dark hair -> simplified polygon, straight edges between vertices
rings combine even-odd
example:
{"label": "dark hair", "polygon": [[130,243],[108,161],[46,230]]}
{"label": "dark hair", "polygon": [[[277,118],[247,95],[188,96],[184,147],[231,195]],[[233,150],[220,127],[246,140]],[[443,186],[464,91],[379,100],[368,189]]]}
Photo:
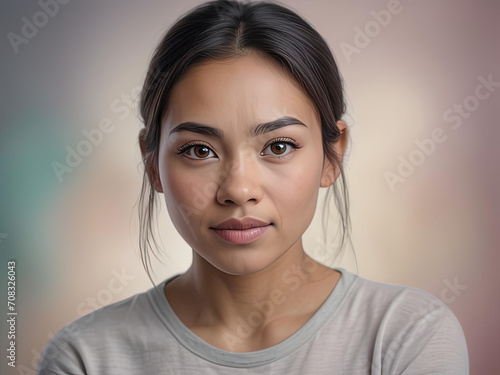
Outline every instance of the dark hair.
{"label": "dark hair", "polygon": [[[333,188],[333,196],[341,218],[342,238],[335,259],[342,250],[346,234],[350,239],[350,220],[347,185],[341,160],[330,144],[339,140],[341,134],[336,124],[346,112],[342,79],[332,53],[324,39],[308,22],[292,11],[274,1],[243,2],[230,0],[217,0],[204,3],[196,7],[177,20],[166,33],[155,50],[149,66],[140,99],[140,112],[144,125],[139,134],[145,169],[139,204],[140,234],[140,248],[142,262],[151,280],[149,269],[151,262],[148,247],[159,260],[154,250],[157,244],[151,224],[156,205],[154,185],[159,184],[158,162],[161,120],[172,88],[182,75],[190,66],[208,59],[223,59],[234,58],[250,52],[257,52],[268,56],[298,81],[315,104],[320,114],[324,155],[339,168],[340,176],[328,189]],[[329,206],[330,196],[328,192],[323,212],[323,225],[325,229],[325,209]],[[153,240],[154,247],[150,241],[150,235]]]}

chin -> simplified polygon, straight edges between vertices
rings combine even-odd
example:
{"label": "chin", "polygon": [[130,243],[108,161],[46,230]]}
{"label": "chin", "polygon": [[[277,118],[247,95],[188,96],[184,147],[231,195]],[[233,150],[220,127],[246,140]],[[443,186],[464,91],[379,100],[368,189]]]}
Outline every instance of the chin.
{"label": "chin", "polygon": [[257,250],[240,249],[242,250],[233,250],[239,252],[238,254],[228,254],[224,257],[210,257],[209,259],[205,258],[211,265],[220,271],[227,274],[237,276],[241,276],[253,274],[262,271],[275,262],[279,255],[272,257],[268,254],[262,254],[263,249]]}

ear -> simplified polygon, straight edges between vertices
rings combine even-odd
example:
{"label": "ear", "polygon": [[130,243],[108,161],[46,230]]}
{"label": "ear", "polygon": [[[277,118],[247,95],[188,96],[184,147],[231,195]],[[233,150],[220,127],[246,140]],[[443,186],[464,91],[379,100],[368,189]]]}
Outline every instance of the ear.
{"label": "ear", "polygon": [[146,152],[146,138],[145,140],[146,128],[142,128],[139,134],[139,142],[142,158],[146,172],[153,189],[160,193],[163,193],[163,189],[161,183],[158,170],[153,160],[152,160],[152,155]]}
{"label": "ear", "polygon": [[[340,169],[336,163],[332,163],[325,154],[324,157],[323,169],[322,173],[320,187],[328,187],[334,183],[340,173]],[[348,136],[348,131],[346,123],[342,120],[340,120],[335,123],[339,129],[341,134],[339,139],[331,146],[339,157],[339,163],[342,163],[344,154],[347,146]]]}

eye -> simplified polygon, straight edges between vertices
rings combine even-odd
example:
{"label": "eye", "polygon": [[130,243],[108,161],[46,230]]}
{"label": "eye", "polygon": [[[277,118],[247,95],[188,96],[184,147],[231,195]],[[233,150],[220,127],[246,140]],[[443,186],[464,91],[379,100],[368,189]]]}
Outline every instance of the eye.
{"label": "eye", "polygon": [[182,146],[177,150],[178,154],[182,154],[186,155],[186,157],[197,160],[209,159],[210,153],[216,156],[212,149],[204,143],[193,141]]}
{"label": "eye", "polygon": [[[293,139],[284,137],[274,139],[266,145],[265,149],[261,152],[261,155],[269,155],[265,150],[270,149],[272,153],[270,155],[282,159],[288,157],[297,149],[302,148]],[[182,146],[177,150],[179,154],[185,155],[187,157],[196,160],[200,160],[209,159],[217,156],[211,148],[206,144],[199,141],[193,141]]]}
{"label": "eye", "polygon": [[270,149],[272,154],[269,154],[278,158],[286,158],[296,150],[302,147],[297,144],[293,139],[289,138],[285,138],[277,138],[272,140],[265,148],[261,155],[266,155],[265,150]]}

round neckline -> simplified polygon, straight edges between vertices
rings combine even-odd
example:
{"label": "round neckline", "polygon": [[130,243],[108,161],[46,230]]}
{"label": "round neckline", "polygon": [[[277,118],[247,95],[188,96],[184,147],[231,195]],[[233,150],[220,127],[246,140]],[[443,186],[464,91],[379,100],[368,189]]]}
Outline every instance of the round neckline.
{"label": "round neckline", "polygon": [[319,308],[303,326],[286,339],[270,347],[256,351],[248,352],[230,352],[212,345],[202,339],[189,329],[174,312],[164,293],[164,285],[181,275],[179,274],[170,277],[151,289],[148,294],[152,301],[158,317],[163,324],[182,346],[194,354],[206,360],[219,365],[244,368],[264,365],[284,357],[300,347],[313,337],[326,322],[333,316],[356,277],[356,275],[341,267],[329,267],[342,273],[334,288]]}

